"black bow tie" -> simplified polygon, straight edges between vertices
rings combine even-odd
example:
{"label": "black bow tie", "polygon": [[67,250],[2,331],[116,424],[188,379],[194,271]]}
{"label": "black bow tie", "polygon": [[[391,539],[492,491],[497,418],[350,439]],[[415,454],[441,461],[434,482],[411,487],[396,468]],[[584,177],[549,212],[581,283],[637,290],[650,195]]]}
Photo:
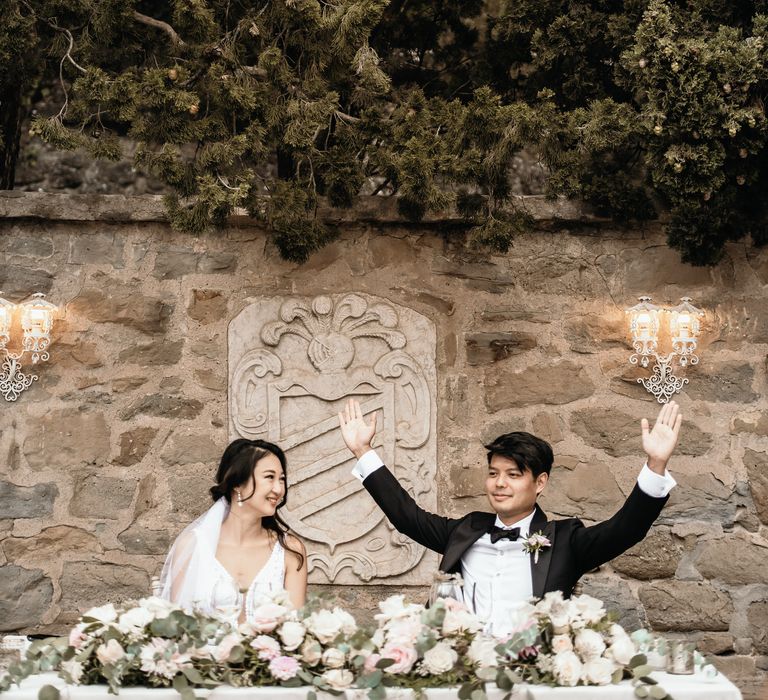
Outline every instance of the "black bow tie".
{"label": "black bow tie", "polygon": [[516,541],[520,535],[520,528],[518,527],[507,529],[493,525],[487,530],[490,535],[491,543],[495,543],[502,539],[507,539],[511,541]]}

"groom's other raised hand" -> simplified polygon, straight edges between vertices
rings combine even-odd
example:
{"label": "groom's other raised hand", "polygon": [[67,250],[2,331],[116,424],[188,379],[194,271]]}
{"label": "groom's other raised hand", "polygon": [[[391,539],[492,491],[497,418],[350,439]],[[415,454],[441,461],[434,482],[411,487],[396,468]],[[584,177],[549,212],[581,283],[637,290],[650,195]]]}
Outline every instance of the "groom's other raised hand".
{"label": "groom's other raised hand", "polygon": [[647,462],[649,469],[664,476],[667,463],[674,450],[678,440],[682,419],[678,404],[671,400],[661,408],[653,428],[649,430],[649,422],[645,418],[641,420],[642,440],[642,446],[648,458]]}
{"label": "groom's other raised hand", "polygon": [[343,411],[338,413],[342,434],[345,443],[358,460],[368,451],[372,449],[371,444],[376,432],[376,411],[372,414],[369,422],[364,419],[360,404],[357,400],[349,399]]}

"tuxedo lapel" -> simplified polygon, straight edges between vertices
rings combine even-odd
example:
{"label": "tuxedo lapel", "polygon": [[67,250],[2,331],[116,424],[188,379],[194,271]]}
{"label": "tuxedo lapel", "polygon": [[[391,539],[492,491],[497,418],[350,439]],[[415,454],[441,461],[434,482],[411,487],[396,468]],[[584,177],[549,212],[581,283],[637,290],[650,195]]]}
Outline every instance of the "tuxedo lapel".
{"label": "tuxedo lapel", "polygon": [[490,527],[495,521],[495,513],[473,512],[457,525],[450,537],[445,549],[444,555],[439,567],[442,572],[453,572],[459,563],[462,556]]}
{"label": "tuxedo lapel", "polygon": [[541,598],[545,592],[545,587],[555,543],[555,537],[556,529],[554,521],[548,521],[542,509],[537,505],[531,525],[529,535],[535,534],[541,531],[549,540],[550,546],[539,549],[537,563],[535,553],[530,553],[530,562],[532,577],[532,592],[534,597]]}

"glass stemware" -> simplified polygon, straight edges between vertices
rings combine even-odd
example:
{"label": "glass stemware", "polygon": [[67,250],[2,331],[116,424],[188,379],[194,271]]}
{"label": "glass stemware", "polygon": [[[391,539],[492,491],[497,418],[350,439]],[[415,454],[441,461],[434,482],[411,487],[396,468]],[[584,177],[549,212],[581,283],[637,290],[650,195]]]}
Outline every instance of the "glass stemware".
{"label": "glass stemware", "polygon": [[239,618],[243,608],[244,596],[235,582],[230,578],[219,577],[213,587],[211,595],[210,608],[212,612],[235,627],[238,625]]}
{"label": "glass stemware", "polygon": [[436,576],[431,586],[429,596],[429,605],[432,606],[439,599],[452,599],[457,601],[464,605],[463,584],[462,577],[458,574],[447,574],[440,572]]}

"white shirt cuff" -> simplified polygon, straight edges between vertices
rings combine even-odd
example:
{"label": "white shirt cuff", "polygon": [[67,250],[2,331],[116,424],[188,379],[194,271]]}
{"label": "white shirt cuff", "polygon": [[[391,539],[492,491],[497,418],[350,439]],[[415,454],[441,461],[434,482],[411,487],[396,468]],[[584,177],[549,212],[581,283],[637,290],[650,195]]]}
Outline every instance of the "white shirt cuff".
{"label": "white shirt cuff", "polygon": [[646,461],[637,479],[637,483],[639,487],[646,495],[657,498],[666,497],[677,482],[666,469],[663,476],[651,470],[648,466]]}
{"label": "white shirt cuff", "polygon": [[369,450],[357,461],[351,473],[357,478],[362,481],[375,471],[385,465],[382,460],[374,450]]}

